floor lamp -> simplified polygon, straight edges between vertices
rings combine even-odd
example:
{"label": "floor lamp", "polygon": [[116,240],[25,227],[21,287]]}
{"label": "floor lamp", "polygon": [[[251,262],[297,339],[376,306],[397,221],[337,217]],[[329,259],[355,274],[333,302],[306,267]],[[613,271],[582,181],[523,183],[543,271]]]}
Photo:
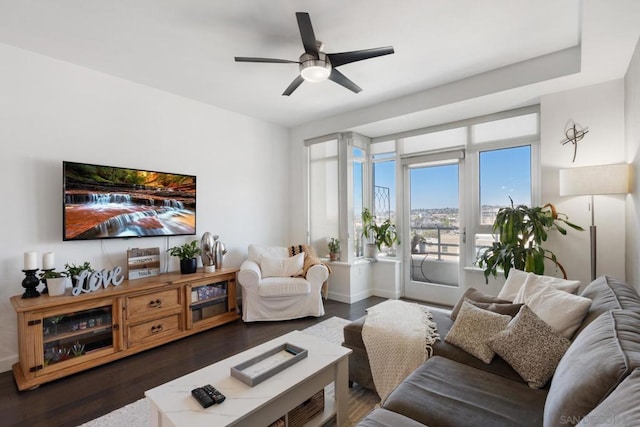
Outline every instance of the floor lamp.
{"label": "floor lamp", "polygon": [[629,165],[625,164],[613,164],[565,169],[559,170],[559,178],[560,196],[565,196],[588,195],[591,197],[590,204],[591,215],[590,236],[591,280],[595,280],[596,276],[596,226],[594,220],[594,195],[619,194],[625,194],[629,192]]}

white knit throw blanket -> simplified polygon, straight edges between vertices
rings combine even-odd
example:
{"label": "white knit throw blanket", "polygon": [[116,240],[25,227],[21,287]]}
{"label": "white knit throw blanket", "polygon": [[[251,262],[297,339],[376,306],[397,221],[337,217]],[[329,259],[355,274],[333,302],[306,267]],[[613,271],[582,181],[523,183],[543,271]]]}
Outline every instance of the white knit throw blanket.
{"label": "white knit throw blanket", "polygon": [[429,357],[432,355],[432,346],[439,338],[435,324],[430,313],[426,307],[413,303],[396,300],[388,300],[369,309],[362,330],[362,336],[366,349],[371,368],[372,376],[376,389],[383,403],[390,392],[405,378]]}

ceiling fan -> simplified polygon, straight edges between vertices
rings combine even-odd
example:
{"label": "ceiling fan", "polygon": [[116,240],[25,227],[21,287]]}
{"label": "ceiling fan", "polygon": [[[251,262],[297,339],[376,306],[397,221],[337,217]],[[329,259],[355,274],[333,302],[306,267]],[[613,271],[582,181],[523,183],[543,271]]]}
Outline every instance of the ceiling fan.
{"label": "ceiling fan", "polygon": [[336,53],[323,53],[323,43],[316,39],[308,12],[297,12],[296,17],[305,52],[300,56],[298,61],[281,59],[250,57],[235,57],[235,62],[280,63],[298,63],[300,70],[300,75],[295,78],[282,94],[288,96],[304,81],[317,82],[328,79],[358,94],[362,89],[339,71],[335,67],[358,61],[394,53],[392,46],[346,52]]}

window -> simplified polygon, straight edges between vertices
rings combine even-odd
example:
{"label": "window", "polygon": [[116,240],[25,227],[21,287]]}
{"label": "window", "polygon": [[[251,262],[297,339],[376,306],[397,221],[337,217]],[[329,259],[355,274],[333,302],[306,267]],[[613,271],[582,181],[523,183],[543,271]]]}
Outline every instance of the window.
{"label": "window", "polygon": [[484,151],[479,152],[479,162],[480,224],[487,225],[492,225],[499,209],[510,205],[512,199],[514,205],[524,204],[531,205],[531,146],[524,146]]}
{"label": "window", "polygon": [[362,256],[363,248],[362,242],[360,237],[362,234],[362,224],[361,215],[364,205],[364,164],[366,159],[364,150],[356,147],[352,148],[353,163],[353,206],[353,234],[354,238],[353,253],[355,257]]}
{"label": "window", "polygon": [[[393,224],[397,224],[396,215],[396,165],[394,153],[387,153],[383,154],[377,154],[372,156],[372,169],[373,180],[372,203],[372,212],[379,223],[387,219],[389,219]],[[383,252],[389,256],[396,256],[395,248],[383,248]]]}
{"label": "window", "polygon": [[338,140],[331,140],[310,145],[308,150],[309,160],[309,233],[310,243],[321,257],[328,253],[327,243],[330,238],[339,236],[339,197],[338,164]]}
{"label": "window", "polygon": [[[391,135],[370,139],[352,132],[330,135],[308,142],[308,178],[309,240],[321,257],[327,254],[327,241],[332,237],[341,238],[342,260],[348,262],[363,255],[361,212],[367,206],[380,221],[387,219],[403,228],[399,232],[407,240],[407,244],[399,247],[431,255],[439,260],[457,258],[466,265],[473,265],[479,251],[493,242],[491,226],[499,209],[511,203],[533,205],[537,203],[539,123],[539,106],[533,106]],[[452,202],[421,206],[411,193],[409,204],[400,191],[408,178],[416,185],[415,192],[419,194],[420,182],[429,182],[431,195],[453,182],[453,178],[421,177],[419,173],[427,173],[426,157],[432,172],[458,169],[459,179],[456,189],[449,189],[448,193],[460,195],[460,207]],[[437,223],[438,230],[452,234],[450,243],[442,235],[429,248],[413,244],[422,240],[433,243],[436,239],[426,227]],[[453,166],[445,161],[453,150],[461,155],[457,159],[466,159]],[[405,175],[405,167],[413,164],[412,176]],[[423,211],[423,218],[414,217],[414,209]],[[454,243],[454,234],[460,235],[458,246]],[[451,210],[451,215],[445,215],[447,209]]]}

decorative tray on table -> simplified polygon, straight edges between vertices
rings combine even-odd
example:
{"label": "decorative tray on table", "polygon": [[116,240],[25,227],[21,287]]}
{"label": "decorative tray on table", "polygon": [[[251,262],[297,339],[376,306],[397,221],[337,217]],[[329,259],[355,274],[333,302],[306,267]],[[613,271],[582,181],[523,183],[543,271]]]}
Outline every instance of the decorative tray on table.
{"label": "decorative tray on table", "polygon": [[248,360],[230,368],[231,376],[252,387],[260,383],[299,361],[307,357],[308,351],[302,348],[289,343],[284,343]]}

